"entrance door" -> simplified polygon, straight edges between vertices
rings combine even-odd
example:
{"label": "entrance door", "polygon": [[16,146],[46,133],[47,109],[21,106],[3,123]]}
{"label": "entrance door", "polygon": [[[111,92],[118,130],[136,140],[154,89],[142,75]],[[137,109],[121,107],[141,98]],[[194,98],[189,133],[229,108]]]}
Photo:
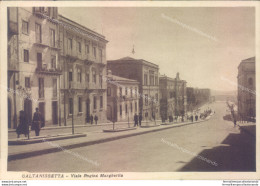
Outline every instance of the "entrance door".
{"label": "entrance door", "polygon": [[24,102],[24,111],[29,125],[31,125],[32,119],[32,101],[28,99],[25,99]]}
{"label": "entrance door", "polygon": [[40,102],[39,105],[39,110],[42,115],[44,121],[45,123],[45,103],[44,102]]}
{"label": "entrance door", "polygon": [[52,118],[53,124],[58,124],[58,112],[57,109],[58,111],[58,106],[57,101],[53,101],[52,104]]}

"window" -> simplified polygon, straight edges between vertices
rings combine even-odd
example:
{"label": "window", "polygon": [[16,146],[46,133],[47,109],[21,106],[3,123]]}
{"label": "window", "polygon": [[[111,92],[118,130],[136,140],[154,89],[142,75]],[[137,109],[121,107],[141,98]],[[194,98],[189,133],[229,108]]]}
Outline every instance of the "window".
{"label": "window", "polygon": [[44,98],[44,79],[43,78],[39,78],[38,83],[39,81],[39,98]]}
{"label": "window", "polygon": [[78,42],[78,52],[81,53],[81,44],[82,43]]}
{"label": "window", "polygon": [[253,85],[253,79],[251,78],[248,79],[248,84],[251,85]]}
{"label": "window", "polygon": [[100,108],[103,108],[103,96],[100,96]]}
{"label": "window", "polygon": [[85,53],[88,54],[89,54],[89,45],[87,43],[85,46]]}
{"label": "window", "polygon": [[135,102],[135,112],[137,112],[137,102]]}
{"label": "window", "polygon": [[24,62],[29,62],[29,50],[25,50],[24,48]]}
{"label": "window", "polygon": [[51,56],[51,67],[52,69],[56,69],[56,56]]}
{"label": "window", "polygon": [[125,93],[126,97],[128,93],[128,88],[126,86],[125,88]]}
{"label": "window", "polygon": [[132,114],[133,109],[132,105],[132,101],[130,104],[130,110]]}
{"label": "window", "polygon": [[125,105],[125,111],[126,115],[128,111],[128,107],[126,103]]}
{"label": "window", "polygon": [[102,49],[99,49],[100,61],[101,63],[102,61]]}
{"label": "window", "polygon": [[81,113],[82,111],[82,97],[78,97],[78,112]]}
{"label": "window", "polygon": [[145,106],[148,106],[148,94],[145,94]]}
{"label": "window", "polygon": [[31,88],[30,83],[30,77],[25,77],[25,87],[27,88]]}
{"label": "window", "polygon": [[120,87],[119,90],[119,96],[122,97],[122,87]]}
{"label": "window", "polygon": [[73,81],[73,73],[71,68],[69,71],[69,80],[70,82]]}
{"label": "window", "polygon": [[37,53],[37,68],[42,69],[42,53]]}
{"label": "window", "polygon": [[107,96],[111,96],[111,88],[109,86],[107,89]]}
{"label": "window", "polygon": [[132,99],[133,95],[132,86],[130,89],[130,95]]}
{"label": "window", "polygon": [[158,103],[158,93],[155,94],[156,100]]}
{"label": "window", "polygon": [[154,84],[154,71],[150,71],[149,73],[150,77],[150,80],[149,85],[153,86]]}
{"label": "window", "polygon": [[97,100],[95,95],[93,98],[94,102],[93,100],[94,105],[93,103],[94,110],[98,109],[97,108],[97,103],[96,105]]}
{"label": "window", "polygon": [[135,96],[136,98],[138,94],[137,90],[137,87],[135,87]]}
{"label": "window", "polygon": [[24,34],[28,34],[29,33],[28,30],[28,22],[23,20],[22,23],[22,33]]}
{"label": "window", "polygon": [[69,98],[69,114],[72,114],[73,112],[73,98]]}
{"label": "window", "polygon": [[89,82],[89,74],[90,73],[86,72],[86,79],[85,79],[88,84]]}
{"label": "window", "polygon": [[68,38],[68,50],[71,51],[72,51],[72,46],[73,48],[72,43],[72,38]]}
{"label": "window", "polygon": [[78,68],[77,71],[77,81],[80,82],[82,81],[82,75],[81,77],[82,72],[81,74],[81,68]]}
{"label": "window", "polygon": [[36,23],[35,33],[36,35],[36,41],[37,43],[41,43],[42,42],[42,38],[41,33],[42,35],[41,25]]}
{"label": "window", "polygon": [[155,76],[155,84],[157,87],[158,83],[158,76]]}
{"label": "window", "polygon": [[103,81],[102,78],[102,74],[100,74],[99,77],[100,86],[102,89],[102,85]]}
{"label": "window", "polygon": [[54,29],[50,29],[50,45],[53,47],[55,47],[55,30]]}
{"label": "window", "polygon": [[148,79],[146,78],[148,78],[147,74],[144,74],[144,85],[147,85],[148,83]]}
{"label": "window", "polygon": [[122,116],[122,105],[120,105],[120,116]]}
{"label": "window", "polygon": [[53,79],[53,97],[56,98],[57,96],[57,79]]}
{"label": "window", "polygon": [[96,72],[94,68],[92,74],[93,72],[93,82],[96,83]]}
{"label": "window", "polygon": [[93,47],[93,54],[96,59],[96,47]]}

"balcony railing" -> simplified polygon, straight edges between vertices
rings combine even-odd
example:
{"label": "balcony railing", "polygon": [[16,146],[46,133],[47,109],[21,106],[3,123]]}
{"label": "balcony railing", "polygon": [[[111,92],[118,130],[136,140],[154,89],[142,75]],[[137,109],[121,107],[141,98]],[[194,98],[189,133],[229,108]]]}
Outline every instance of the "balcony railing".
{"label": "balcony railing", "polygon": [[36,69],[36,73],[40,74],[53,75],[60,75],[62,74],[62,70],[58,68],[50,68],[48,69],[46,65],[43,64],[43,67],[37,67]]}

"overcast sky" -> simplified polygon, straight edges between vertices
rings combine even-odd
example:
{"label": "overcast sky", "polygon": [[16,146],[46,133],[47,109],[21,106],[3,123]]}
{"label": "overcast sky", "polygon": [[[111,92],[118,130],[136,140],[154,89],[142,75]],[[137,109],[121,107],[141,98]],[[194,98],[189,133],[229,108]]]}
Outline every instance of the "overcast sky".
{"label": "overcast sky", "polygon": [[[186,80],[188,86],[203,88],[210,88],[216,90],[235,90],[238,88],[230,82],[237,83],[237,67],[241,60],[255,56],[255,13],[254,8],[59,8],[59,13],[83,25],[104,35],[109,42],[107,45],[107,60],[118,59],[126,56],[130,56],[139,59],[143,59],[158,64],[160,68],[160,73],[171,77],[175,77],[178,71],[180,74],[180,78]],[[135,46],[135,55],[131,54],[133,46]]]}

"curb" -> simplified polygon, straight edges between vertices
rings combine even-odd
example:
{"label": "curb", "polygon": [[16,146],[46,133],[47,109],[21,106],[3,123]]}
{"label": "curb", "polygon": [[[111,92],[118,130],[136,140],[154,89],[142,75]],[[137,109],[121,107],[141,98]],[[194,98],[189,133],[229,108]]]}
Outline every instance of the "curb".
{"label": "curb", "polygon": [[29,139],[31,140],[26,139],[16,140],[10,140],[8,141],[8,145],[25,145],[30,144],[41,143],[45,141],[55,141],[67,139],[77,138],[81,137],[85,137],[88,135],[84,134],[73,134],[75,135],[69,134],[71,135],[66,135],[50,136],[44,136],[40,138],[34,139]]}
{"label": "curb", "polygon": [[131,130],[135,130],[138,128],[134,128],[133,127],[129,128],[119,128],[114,130],[112,129],[108,129],[102,131],[104,132],[121,132]]}
{"label": "curb", "polygon": [[[35,156],[51,153],[63,151],[65,148],[66,150],[76,148],[98,144],[112,141],[129,137],[136,136],[140,135],[154,132],[161,131],[173,128],[185,126],[200,123],[206,121],[210,120],[209,119],[205,119],[200,121],[182,124],[183,125],[175,126],[175,125],[157,129],[130,134],[126,134],[118,136],[113,137],[103,138],[97,140],[93,140],[91,141],[78,143],[61,146],[57,146],[46,149],[38,150],[34,151],[24,152],[13,154],[8,155],[8,161],[16,160],[19,159],[23,159]],[[48,142],[47,139],[46,142]]]}

